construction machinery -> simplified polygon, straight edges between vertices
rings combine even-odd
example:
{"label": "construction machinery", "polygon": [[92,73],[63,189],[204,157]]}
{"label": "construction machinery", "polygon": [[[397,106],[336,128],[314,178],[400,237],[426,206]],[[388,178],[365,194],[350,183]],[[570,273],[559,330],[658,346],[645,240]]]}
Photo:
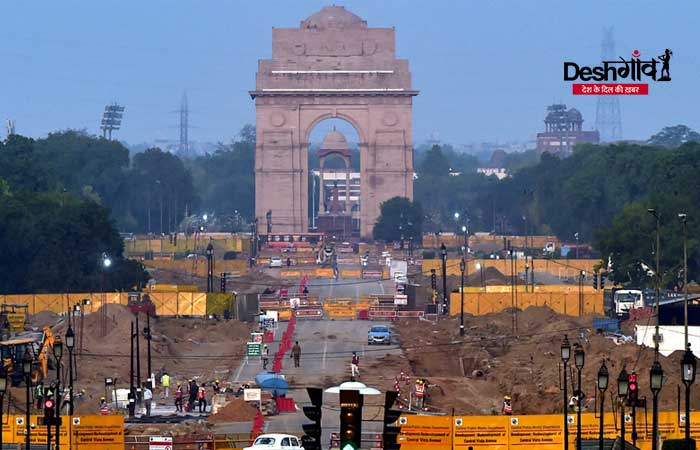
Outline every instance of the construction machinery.
{"label": "construction machinery", "polygon": [[28,304],[20,304],[6,303],[0,305],[0,328],[3,334],[2,339],[6,339],[13,335],[24,331],[26,319],[28,314]]}
{"label": "construction machinery", "polygon": [[12,386],[19,386],[23,380],[22,368],[22,364],[25,353],[29,352],[33,362],[31,374],[31,381],[36,384],[46,378],[49,370],[53,364],[53,348],[55,340],[50,327],[44,327],[43,333],[31,332],[26,332],[11,339],[0,341],[0,352],[5,370],[12,381]]}

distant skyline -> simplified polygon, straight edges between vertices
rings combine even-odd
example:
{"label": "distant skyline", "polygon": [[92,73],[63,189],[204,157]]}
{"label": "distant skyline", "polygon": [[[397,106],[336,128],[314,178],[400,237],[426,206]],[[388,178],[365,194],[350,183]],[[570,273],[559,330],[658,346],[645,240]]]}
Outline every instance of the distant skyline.
{"label": "distant skyline", "polygon": [[[0,102],[1,138],[5,138],[4,120],[15,119],[18,134],[39,137],[65,128],[82,129],[97,135],[103,106],[114,101],[126,107],[122,129],[113,136],[130,144],[178,139],[178,113],[181,96],[186,91],[190,110],[190,140],[202,142],[230,141],[245,123],[255,123],[254,104],[247,92],[254,88],[258,59],[270,57],[272,27],[298,27],[300,21],[332,2],[312,1],[226,1],[164,0],[38,1],[4,0],[0,9],[4,18],[0,36]],[[636,48],[646,57],[659,55],[667,48],[673,49],[670,83],[651,83],[649,96],[620,96],[623,139],[642,140],[664,127],[681,123],[700,130],[700,92],[695,85],[700,69],[696,46],[700,36],[696,21],[700,14],[698,1],[610,1],[566,2],[543,0],[535,2],[497,1],[425,1],[391,0],[378,1],[335,1],[361,17],[372,27],[396,27],[397,57],[409,59],[414,88],[421,92],[414,102],[414,142],[418,145],[433,135],[448,143],[528,141],[542,128],[547,105],[559,101],[582,111],[586,131],[594,128],[596,97],[572,96],[570,82],[563,82],[563,61],[574,61],[592,66],[599,62],[604,27],[613,26],[617,54],[627,59]]]}

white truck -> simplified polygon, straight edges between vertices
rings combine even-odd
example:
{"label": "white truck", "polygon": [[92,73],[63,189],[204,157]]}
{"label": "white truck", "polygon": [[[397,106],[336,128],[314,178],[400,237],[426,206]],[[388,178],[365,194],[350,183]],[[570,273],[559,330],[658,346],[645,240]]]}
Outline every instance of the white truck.
{"label": "white truck", "polygon": [[615,312],[616,316],[621,317],[629,313],[629,310],[635,308],[641,308],[645,306],[643,293],[641,290],[631,289],[624,290],[618,290],[614,292],[613,300],[615,308]]}

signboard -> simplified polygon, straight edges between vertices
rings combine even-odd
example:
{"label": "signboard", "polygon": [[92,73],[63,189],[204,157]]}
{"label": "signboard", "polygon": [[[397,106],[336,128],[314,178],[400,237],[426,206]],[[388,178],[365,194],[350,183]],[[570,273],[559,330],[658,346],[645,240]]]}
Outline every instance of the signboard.
{"label": "signboard", "polygon": [[422,450],[430,448],[439,449],[447,449],[452,448],[452,417],[448,416],[427,416],[411,415],[409,416],[401,416],[398,421],[401,430],[397,440],[401,445],[401,450]]}
{"label": "signboard", "polygon": [[251,342],[258,343],[262,343],[263,341],[263,333],[257,333],[253,332],[255,333],[251,333]]}
{"label": "signboard", "polygon": [[23,331],[25,326],[26,315],[22,313],[7,313],[5,317],[9,325],[10,332],[14,332]]}
{"label": "signboard", "polygon": [[246,356],[249,357],[259,357],[261,356],[261,352],[262,344],[257,342],[248,342],[246,345]]}
{"label": "signboard", "polygon": [[[544,416],[513,416],[508,419],[510,422],[510,443],[513,448],[524,448],[561,449],[563,445],[563,432],[562,417],[558,415],[548,415]],[[574,437],[575,435],[575,425],[574,427]]]}
{"label": "signboard", "polygon": [[480,448],[499,449],[508,449],[509,436],[508,429],[509,417],[497,416],[491,417],[454,417],[454,449]]}
{"label": "signboard", "polygon": [[249,389],[244,389],[244,400],[247,401],[261,401],[261,389],[259,388],[251,388]]}
{"label": "signboard", "polygon": [[408,296],[404,294],[396,294],[394,297],[394,304],[397,305],[407,305],[408,303]]}
{"label": "signboard", "polygon": [[172,437],[150,436],[149,439],[149,450],[173,450],[173,441]]}
{"label": "signboard", "polygon": [[290,298],[290,307],[293,309],[295,309],[299,307],[300,303],[300,299],[298,298]]}

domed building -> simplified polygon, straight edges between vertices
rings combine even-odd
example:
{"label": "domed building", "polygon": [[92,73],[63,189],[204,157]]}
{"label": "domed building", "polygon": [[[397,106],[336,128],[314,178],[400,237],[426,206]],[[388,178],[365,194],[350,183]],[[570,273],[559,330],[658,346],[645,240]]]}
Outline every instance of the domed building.
{"label": "domed building", "polygon": [[545,118],[545,132],[537,134],[537,149],[540,154],[547,152],[562,157],[570,156],[575,145],[581,143],[599,143],[600,139],[599,132],[595,130],[589,131],[584,131],[582,126],[584,121],[581,112],[575,108],[567,109],[566,104],[553,104],[547,108],[547,114]]}

